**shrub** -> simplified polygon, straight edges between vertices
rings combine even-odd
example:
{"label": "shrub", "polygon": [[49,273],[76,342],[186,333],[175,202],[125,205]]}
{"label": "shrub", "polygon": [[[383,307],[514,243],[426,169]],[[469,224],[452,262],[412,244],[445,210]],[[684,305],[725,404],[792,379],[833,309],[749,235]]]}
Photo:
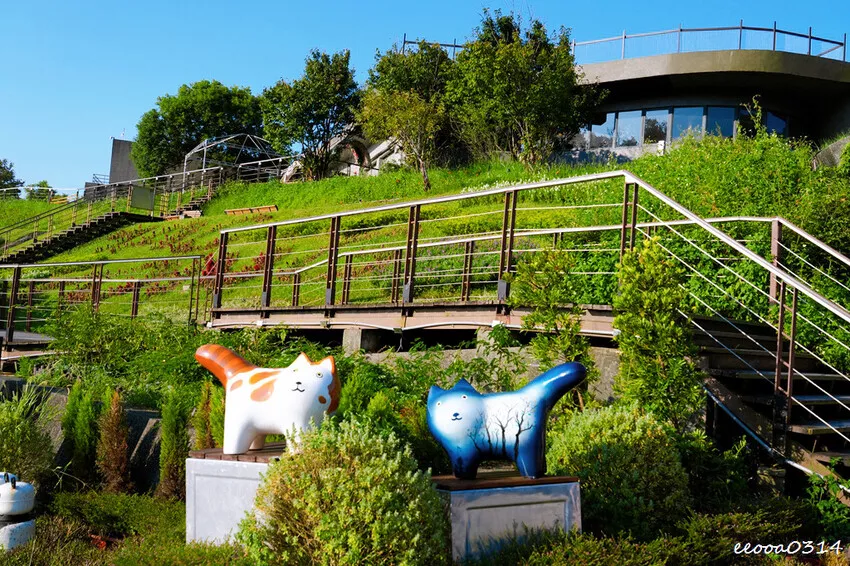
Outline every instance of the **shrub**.
{"label": "shrub", "polygon": [[225,392],[223,387],[213,385],[211,393],[210,422],[210,430],[216,446],[223,446],[225,407]]}
{"label": "shrub", "polygon": [[216,447],[213,436],[211,420],[212,406],[213,401],[212,396],[212,390],[213,386],[211,381],[205,380],[201,387],[201,395],[198,403],[192,416],[192,426],[195,433],[194,446],[196,450],[202,450]]}
{"label": "shrub", "polygon": [[96,451],[98,436],[98,411],[93,398],[93,392],[89,389],[85,390],[81,388],[78,393],[79,397],[74,408],[74,417],[72,431],[72,469],[75,477],[84,482],[96,480],[95,468]]}
{"label": "shrub", "polygon": [[50,416],[45,397],[34,388],[25,387],[22,391],[5,400],[0,400],[0,470],[15,473],[23,480],[35,483],[45,481],[54,461],[54,449],[47,428]]}
{"label": "shrub", "polygon": [[840,174],[846,177],[850,177],[850,142],[844,146],[839,161],[838,168],[839,174]]}
{"label": "shrub", "polygon": [[702,431],[694,431],[681,436],[677,442],[682,464],[688,475],[689,490],[692,496],[695,511],[705,513],[727,512],[739,503],[747,498],[750,461],[746,442],[743,438],[729,450],[721,452]]}
{"label": "shrub", "polygon": [[[841,482],[833,475],[821,476],[813,473],[809,478],[809,484],[807,490],[808,500],[817,511],[817,519],[822,531],[822,535],[825,540],[845,540],[850,538],[850,509],[839,498],[843,493],[843,488],[847,486]],[[834,470],[834,464],[830,467]]]}
{"label": "shrub", "polygon": [[620,354],[616,385],[624,400],[633,401],[682,430],[702,403],[701,375],[693,362],[694,347],[688,324],[683,319],[682,311],[688,293],[681,285],[683,277],[657,239],[653,238],[644,241],[624,256],[618,270],[619,292],[612,301],[615,311],[614,326],[619,332],[616,338]]}
{"label": "shrub", "polygon": [[132,487],[129,471],[129,458],[128,427],[122,401],[118,391],[107,391],[103,401],[103,409],[98,423],[100,434],[97,449],[97,466],[103,481],[103,486],[106,491],[115,493],[128,492]]}
{"label": "shrub", "polygon": [[104,552],[93,545],[88,527],[80,521],[52,515],[44,515],[37,518],[34,538],[28,543],[15,549],[4,556],[1,562],[6,566],[63,565],[107,566],[108,562]]}
{"label": "shrub", "polygon": [[175,391],[166,396],[162,411],[161,426],[160,465],[160,477],[156,492],[159,496],[168,499],[182,499],[185,495],[185,461],[188,456],[189,448],[188,425],[188,412],[182,397]]}
{"label": "shrub", "polygon": [[683,516],[689,503],[688,482],[672,437],[655,417],[640,413],[636,408],[612,406],[576,414],[567,423],[548,433],[547,463],[549,474],[578,475],[582,488],[583,525],[592,532],[610,534],[630,532],[641,540],[652,538],[658,530],[673,524]]}
{"label": "shrub", "polygon": [[370,425],[351,420],[336,424],[326,421],[321,428],[304,434],[299,454],[287,454],[271,465],[257,493],[256,512],[243,521],[237,538],[247,548],[250,558],[257,564],[441,564],[447,560],[447,523],[441,498],[430,483],[429,474],[418,471],[408,447],[403,446],[395,436],[376,433]]}

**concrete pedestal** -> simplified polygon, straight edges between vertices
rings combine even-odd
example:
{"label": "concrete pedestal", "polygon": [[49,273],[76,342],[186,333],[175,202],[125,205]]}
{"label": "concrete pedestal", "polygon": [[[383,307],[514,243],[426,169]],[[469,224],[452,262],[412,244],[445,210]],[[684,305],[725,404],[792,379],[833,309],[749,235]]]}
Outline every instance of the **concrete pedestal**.
{"label": "concrete pedestal", "polygon": [[186,462],[186,542],[199,541],[222,543],[231,539],[237,530],[240,522],[253,507],[257,489],[270,461],[280,456],[284,448],[282,444],[271,444],[261,450],[250,450],[247,454],[235,456],[223,455],[221,449],[194,451]]}
{"label": "concrete pedestal", "polygon": [[452,558],[456,561],[494,550],[506,541],[514,537],[522,537],[530,531],[549,530],[581,530],[580,489],[578,479],[573,477],[549,477],[535,480],[498,474],[489,476],[481,472],[477,480],[459,480],[451,476],[438,476],[433,478],[435,485],[450,500],[450,516],[452,535]]}
{"label": "concrete pedestal", "polygon": [[4,516],[0,516],[0,551],[10,551],[17,547],[25,544],[30,541],[35,534],[35,519],[30,515],[18,517]]}

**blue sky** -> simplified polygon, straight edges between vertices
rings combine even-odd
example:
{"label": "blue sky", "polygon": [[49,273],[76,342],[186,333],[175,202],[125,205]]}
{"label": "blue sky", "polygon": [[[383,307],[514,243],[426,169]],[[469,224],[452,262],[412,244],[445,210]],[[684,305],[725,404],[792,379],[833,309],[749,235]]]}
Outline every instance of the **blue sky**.
{"label": "blue sky", "polygon": [[302,74],[304,57],[312,47],[328,51],[349,49],[360,82],[373,62],[376,49],[385,50],[404,35],[448,42],[466,38],[479,22],[482,7],[519,12],[527,22],[530,16],[540,19],[551,29],[566,25],[577,41],[662,29],[736,25],[741,18],[748,25],[771,27],[775,19],[780,28],[806,33],[811,25],[815,35],[840,40],[850,29],[850,2],[751,1],[691,2],[682,0],[647,2],[494,1],[489,3],[459,0],[347,2],[315,0],[311,2],[259,0],[252,2],[149,0],[140,2],[1,0],[2,25],[0,41],[0,157],[14,161],[16,176],[30,183],[45,179],[56,187],[79,187],[95,173],[108,173],[112,136],[133,139],[139,116],[154,106],[158,95],[175,92],[181,84],[212,78],[229,85],[249,86],[256,95],[281,78],[292,79]]}

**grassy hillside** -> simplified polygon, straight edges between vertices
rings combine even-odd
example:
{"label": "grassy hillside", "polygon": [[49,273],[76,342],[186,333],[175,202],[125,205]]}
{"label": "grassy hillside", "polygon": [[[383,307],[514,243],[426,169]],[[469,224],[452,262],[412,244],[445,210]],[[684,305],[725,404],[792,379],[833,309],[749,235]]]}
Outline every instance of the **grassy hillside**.
{"label": "grassy hillside", "polygon": [[45,201],[39,200],[11,199],[7,200],[4,199],[0,201],[0,219],[3,219],[0,223],[0,228],[8,226],[30,217],[37,215],[60,206],[56,204],[49,204]]}

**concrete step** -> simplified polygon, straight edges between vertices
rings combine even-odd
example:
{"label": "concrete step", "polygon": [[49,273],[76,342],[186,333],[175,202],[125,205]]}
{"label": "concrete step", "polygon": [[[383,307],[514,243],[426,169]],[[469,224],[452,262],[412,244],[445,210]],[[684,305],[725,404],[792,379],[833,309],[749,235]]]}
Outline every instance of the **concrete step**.
{"label": "concrete step", "polygon": [[830,420],[828,425],[819,421],[815,421],[804,423],[790,425],[788,430],[794,433],[808,435],[815,435],[832,434],[836,431],[844,433],[850,432],[850,420]]}
{"label": "concrete step", "polygon": [[[794,395],[794,399],[806,406],[825,405],[833,405],[840,406],[840,402],[850,407],[850,395],[842,394],[829,396],[831,395],[821,394],[819,395]],[[764,405],[771,405],[773,402],[773,395],[742,395],[741,397],[745,402]]]}
{"label": "concrete step", "polygon": [[[741,379],[749,379],[762,380],[766,377],[772,382],[774,378],[773,371],[764,371],[760,374],[754,371],[736,370],[725,370],[709,369],[708,374],[718,377],[727,377]],[[804,372],[802,373],[811,380],[816,382],[821,381],[847,381],[849,380],[840,374],[832,373]],[[805,379],[800,375],[795,374],[793,377],[795,381]]]}
{"label": "concrete step", "polygon": [[812,455],[815,459],[821,462],[828,463],[832,462],[836,458],[842,466],[850,466],[850,451],[824,451],[822,452],[813,452]]}

